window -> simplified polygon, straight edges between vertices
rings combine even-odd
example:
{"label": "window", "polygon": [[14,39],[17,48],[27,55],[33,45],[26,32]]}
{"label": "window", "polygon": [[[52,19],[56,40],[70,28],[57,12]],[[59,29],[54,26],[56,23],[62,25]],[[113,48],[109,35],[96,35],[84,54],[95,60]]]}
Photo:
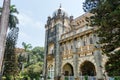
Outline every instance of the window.
{"label": "window", "polygon": [[83,46],[87,45],[86,44],[85,40],[84,42],[83,40]]}
{"label": "window", "polygon": [[48,76],[50,79],[51,80],[55,79],[54,78],[54,69],[53,65],[50,65],[48,69]]}
{"label": "window", "polygon": [[71,44],[71,49],[73,49],[73,46]]}
{"label": "window", "polygon": [[87,40],[85,36],[83,39],[83,46],[85,46],[87,42]]}
{"label": "window", "polygon": [[93,40],[91,36],[90,39],[90,44],[93,44]]}

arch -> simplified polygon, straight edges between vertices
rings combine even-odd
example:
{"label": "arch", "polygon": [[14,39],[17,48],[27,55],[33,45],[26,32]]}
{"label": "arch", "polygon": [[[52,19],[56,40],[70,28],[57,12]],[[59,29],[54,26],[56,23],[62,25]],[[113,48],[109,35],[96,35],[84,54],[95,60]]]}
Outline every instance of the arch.
{"label": "arch", "polygon": [[91,76],[95,76],[96,74],[96,72],[94,64],[91,62],[86,60],[86,61],[83,62],[80,66],[80,73],[81,71],[80,75],[85,76],[86,75]]}
{"label": "arch", "polygon": [[74,74],[73,67],[70,63],[66,63],[63,67],[63,72],[65,76],[73,76]]}

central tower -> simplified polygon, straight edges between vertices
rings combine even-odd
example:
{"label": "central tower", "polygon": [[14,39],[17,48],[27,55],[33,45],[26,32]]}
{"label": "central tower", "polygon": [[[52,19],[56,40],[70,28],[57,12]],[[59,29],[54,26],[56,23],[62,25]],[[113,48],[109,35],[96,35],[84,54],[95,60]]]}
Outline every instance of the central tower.
{"label": "central tower", "polygon": [[61,39],[61,35],[64,33],[65,33],[71,29],[70,26],[71,21],[73,17],[72,16],[68,17],[68,15],[61,7],[61,6],[56,10],[54,11],[52,17],[50,16],[48,16],[47,22],[45,26],[46,31],[45,40],[45,53],[44,62],[45,62],[44,66],[45,70],[44,68],[44,74],[45,78],[46,78],[50,77],[52,80],[55,79],[59,79],[59,78],[61,74],[61,53],[59,41]]}

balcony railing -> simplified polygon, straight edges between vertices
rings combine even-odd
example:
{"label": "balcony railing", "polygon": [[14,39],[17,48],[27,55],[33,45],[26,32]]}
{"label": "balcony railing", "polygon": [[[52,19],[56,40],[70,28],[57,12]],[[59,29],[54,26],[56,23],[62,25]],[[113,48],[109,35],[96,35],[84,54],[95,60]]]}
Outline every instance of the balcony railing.
{"label": "balcony railing", "polygon": [[80,48],[77,48],[77,53],[81,55],[84,55],[91,54],[95,49],[94,45],[89,45],[85,46],[81,46]]}
{"label": "balcony railing", "polygon": [[[76,54],[79,54],[81,56],[92,55],[93,53],[97,48],[95,48],[93,44],[89,44],[91,45],[82,46],[78,48],[77,47]],[[70,50],[64,50],[62,53],[62,57],[64,58],[73,57],[73,53],[72,49]]]}
{"label": "balcony railing", "polygon": [[62,57],[65,58],[72,57],[73,56],[72,51],[73,50],[65,50],[64,52],[63,50]]}

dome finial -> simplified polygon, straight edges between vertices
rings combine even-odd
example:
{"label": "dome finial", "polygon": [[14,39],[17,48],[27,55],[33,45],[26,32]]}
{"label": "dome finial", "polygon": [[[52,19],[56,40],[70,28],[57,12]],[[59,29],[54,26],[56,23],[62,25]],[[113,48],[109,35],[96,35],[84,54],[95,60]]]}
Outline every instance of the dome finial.
{"label": "dome finial", "polygon": [[63,7],[61,5],[61,4],[61,2],[59,8]]}

